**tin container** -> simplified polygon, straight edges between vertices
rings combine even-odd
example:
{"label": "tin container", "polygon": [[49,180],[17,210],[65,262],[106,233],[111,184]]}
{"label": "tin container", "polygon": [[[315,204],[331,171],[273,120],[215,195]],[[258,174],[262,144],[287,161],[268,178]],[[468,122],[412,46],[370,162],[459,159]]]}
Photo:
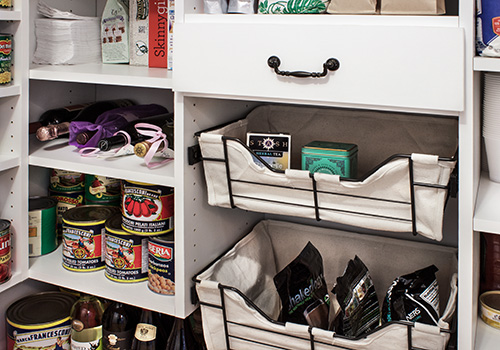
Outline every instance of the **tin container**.
{"label": "tin container", "polygon": [[342,177],[353,178],[357,176],[357,161],[358,149],[357,145],[348,143],[329,142],[319,141],[313,141],[302,147],[302,170],[308,170],[312,173],[316,172],[330,174],[339,175]]}
{"label": "tin container", "polygon": [[0,219],[0,284],[5,282],[9,280],[12,274],[12,265],[11,240],[10,225],[10,221],[4,219]]}
{"label": "tin container", "polygon": [[85,198],[86,204],[120,206],[121,182],[122,180],[103,176],[93,175],[86,174],[85,177]]}
{"label": "tin container", "polygon": [[175,276],[174,253],[174,232],[171,232],[165,235],[149,237],[148,249],[149,253],[148,270],[148,288],[159,294],[170,295],[175,295]]}
{"label": "tin container", "polygon": [[122,228],[129,233],[148,236],[164,234],[173,230],[174,200],[174,193],[173,188],[123,180],[122,183]]}
{"label": "tin container", "polygon": [[56,209],[57,215],[57,228],[58,236],[61,237],[62,235],[62,223],[63,225],[62,217],[63,213],[70,209],[80,206],[84,205],[84,192],[83,188],[77,191],[56,191],[49,187],[49,196],[57,200],[57,205]]}
{"label": "tin container", "polygon": [[85,175],[81,173],[77,172],[56,169],[52,169],[50,179],[50,189],[54,191],[61,192],[84,192],[85,182]]}
{"label": "tin container", "polygon": [[148,279],[148,238],[131,234],[125,231],[121,227],[122,215],[119,212],[107,220],[105,224],[105,276],[111,280],[118,282],[140,282]]}
{"label": "tin container", "polygon": [[[11,64],[12,66],[12,35],[8,34],[0,34],[0,85],[9,85],[12,81]],[[0,3],[0,8],[3,8],[2,4],[3,0]]]}
{"label": "tin container", "polygon": [[480,315],[482,320],[489,325],[498,329],[500,329],[500,291],[490,291],[484,293],[480,295]]}
{"label": "tin container", "polygon": [[58,202],[55,198],[47,197],[31,197],[29,200],[29,256],[32,257],[43,255],[51,252],[55,250],[57,246],[57,206]]}
{"label": "tin container", "polygon": [[55,291],[38,293],[19,299],[9,306],[5,314],[7,335],[7,350],[22,349],[47,349],[54,348],[55,344],[60,345],[56,349],[70,350],[70,336],[71,328],[70,311],[72,306],[76,301],[78,297],[65,293]]}
{"label": "tin container", "polygon": [[102,242],[105,231],[105,223],[108,218],[119,212],[118,208],[103,206],[84,205],[70,209],[63,214],[63,231],[62,235],[63,253],[63,267],[72,271],[93,271],[105,268],[104,257],[102,253]]}

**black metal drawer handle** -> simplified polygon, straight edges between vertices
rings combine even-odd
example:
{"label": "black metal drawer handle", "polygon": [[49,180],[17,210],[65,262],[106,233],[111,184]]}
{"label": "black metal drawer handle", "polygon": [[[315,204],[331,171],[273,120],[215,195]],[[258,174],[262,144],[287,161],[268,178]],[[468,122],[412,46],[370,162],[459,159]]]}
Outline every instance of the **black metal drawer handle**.
{"label": "black metal drawer handle", "polygon": [[340,66],[340,62],[335,58],[329,58],[323,65],[323,71],[321,72],[292,71],[281,71],[277,68],[281,65],[280,59],[276,56],[270,56],[267,61],[269,67],[273,68],[276,74],[283,76],[290,76],[302,78],[308,77],[317,78],[323,77],[327,75],[329,71],[334,71],[338,70]]}

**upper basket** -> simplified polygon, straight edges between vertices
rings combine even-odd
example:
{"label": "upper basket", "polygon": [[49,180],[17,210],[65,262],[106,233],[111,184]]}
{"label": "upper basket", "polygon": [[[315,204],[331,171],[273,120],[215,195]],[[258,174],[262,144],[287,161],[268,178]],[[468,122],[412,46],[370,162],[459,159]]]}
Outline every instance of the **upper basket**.
{"label": "upper basket", "polygon": [[[417,233],[434,240],[441,240],[444,208],[448,194],[450,178],[457,161],[456,156],[458,144],[458,121],[456,117],[448,117],[417,114],[279,105],[264,105],[256,108],[245,118],[215,129],[198,133],[210,205],[237,208],[251,211],[325,220],[346,225],[381,231]],[[358,177],[354,179],[320,173],[310,174],[308,170],[300,170],[301,147],[314,140],[353,143],[358,145]],[[246,133],[251,132],[286,133],[291,134],[291,168],[284,171],[273,169],[269,166],[261,167],[254,163],[253,157],[260,158],[245,145]]]}

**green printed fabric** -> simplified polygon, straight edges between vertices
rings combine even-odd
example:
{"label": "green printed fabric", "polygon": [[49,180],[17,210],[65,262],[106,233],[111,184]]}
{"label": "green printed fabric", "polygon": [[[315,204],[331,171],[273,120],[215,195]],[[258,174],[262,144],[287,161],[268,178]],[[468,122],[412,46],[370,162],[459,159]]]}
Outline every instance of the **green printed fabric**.
{"label": "green printed fabric", "polygon": [[258,12],[264,14],[310,14],[325,13],[329,2],[329,0],[325,1],[317,0],[260,0],[259,5]]}

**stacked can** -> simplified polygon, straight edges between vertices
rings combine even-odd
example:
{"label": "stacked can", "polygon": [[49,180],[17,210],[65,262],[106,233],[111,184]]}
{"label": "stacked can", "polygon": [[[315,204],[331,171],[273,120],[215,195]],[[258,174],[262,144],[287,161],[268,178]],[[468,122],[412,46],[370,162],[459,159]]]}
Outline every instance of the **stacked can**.
{"label": "stacked can", "polygon": [[119,179],[103,176],[85,174],[85,204],[92,205],[103,205],[120,207],[121,182]]}
{"label": "stacked can", "polygon": [[51,252],[55,250],[57,246],[57,227],[56,223],[57,219],[57,215],[56,208],[58,203],[57,200],[51,197],[29,197],[29,256],[32,257],[43,255]]}
{"label": "stacked can", "polygon": [[12,274],[12,263],[11,242],[10,221],[2,219],[0,219],[0,284],[9,280]]}
{"label": "stacked can", "polygon": [[148,236],[148,287],[153,291],[160,294],[169,295],[175,294],[174,237],[173,226],[174,204],[174,193],[173,188],[123,180],[122,185],[122,229],[136,236]]}
{"label": "stacked can", "polygon": [[50,178],[49,195],[53,198],[57,200],[57,227],[58,235],[62,236],[62,228],[63,222],[62,217],[63,213],[70,209],[83,205],[84,197],[85,175],[81,173],[56,169],[52,169]]}

